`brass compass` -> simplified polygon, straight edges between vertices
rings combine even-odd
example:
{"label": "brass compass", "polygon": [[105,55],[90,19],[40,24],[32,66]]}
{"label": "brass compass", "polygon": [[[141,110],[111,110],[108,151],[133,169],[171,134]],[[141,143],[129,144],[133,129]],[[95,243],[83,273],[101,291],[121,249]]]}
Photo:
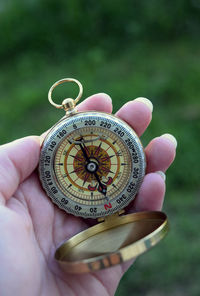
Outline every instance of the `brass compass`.
{"label": "brass compass", "polygon": [[[51,104],[58,108],[63,108],[67,114],[49,131],[42,145],[39,166],[40,179],[43,187],[47,194],[56,205],[68,213],[85,218],[98,219],[100,223],[77,235],[66,242],[56,251],[55,257],[62,268],[69,272],[75,273],[88,272],[112,266],[135,257],[142,253],[159,241],[167,233],[168,223],[165,214],[160,212],[146,212],[119,216],[124,212],[124,208],[133,200],[139,189],[144,177],[146,164],[144,150],[138,137],[131,127],[124,121],[110,114],[95,111],[77,112],[75,105],[82,95],[82,86],[78,80],[67,78],[58,81],[50,88],[48,97]],[[77,83],[79,87],[79,93],[76,99],[65,99],[61,105],[55,104],[52,99],[52,92],[57,85],[69,81]]]}

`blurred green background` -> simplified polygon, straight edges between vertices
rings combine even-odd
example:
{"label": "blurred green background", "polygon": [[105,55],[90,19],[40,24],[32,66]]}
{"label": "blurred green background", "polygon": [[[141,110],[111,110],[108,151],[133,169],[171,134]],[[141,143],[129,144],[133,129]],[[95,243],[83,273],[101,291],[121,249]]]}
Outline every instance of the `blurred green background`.
{"label": "blurred green background", "polygon": [[[150,98],[154,105],[153,119],[151,125],[141,138],[145,146],[151,138],[167,132],[174,134],[178,141],[177,159],[167,173],[167,191],[164,211],[168,214],[171,225],[171,231],[167,238],[156,247],[138,259],[121,281],[115,295],[146,295],[150,296],[181,295],[200,295],[199,279],[200,275],[200,236],[199,232],[200,216],[200,192],[199,173],[200,155],[199,150],[200,140],[200,0],[155,1],[123,0],[110,1],[52,0],[1,0],[0,9],[0,144],[17,138],[32,134],[40,134],[63,116],[63,112],[53,108],[47,101],[47,93],[50,87],[55,81],[65,77],[73,77],[79,79],[84,87],[84,97],[100,92],[106,92],[113,98],[114,112],[128,101],[140,96]],[[77,91],[76,87],[67,85],[54,92],[59,96],[74,96]]]}

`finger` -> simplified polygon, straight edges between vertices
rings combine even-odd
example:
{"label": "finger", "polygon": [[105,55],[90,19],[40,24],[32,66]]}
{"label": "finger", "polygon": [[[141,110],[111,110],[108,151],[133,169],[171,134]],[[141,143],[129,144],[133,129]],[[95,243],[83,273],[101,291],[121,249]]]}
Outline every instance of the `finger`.
{"label": "finger", "polygon": [[119,117],[128,123],[135,131],[140,137],[142,134],[148,126],[151,120],[152,116],[153,106],[150,100],[149,100],[145,98],[138,98],[125,104],[116,114]]}
{"label": "finger", "polygon": [[111,98],[107,94],[101,93],[90,96],[77,106],[78,110],[81,111],[86,111],[93,110],[105,112],[110,113],[112,112],[112,102]]}
{"label": "finger", "polygon": [[147,168],[146,172],[148,173],[150,172],[161,171],[165,172],[174,160],[176,152],[177,142],[175,138],[171,135],[169,134],[165,134],[160,137],[158,137],[152,140],[148,145],[145,150],[147,161]]}
{"label": "finger", "polygon": [[18,187],[20,183],[24,181],[33,171],[36,167],[38,163],[40,150],[40,142],[39,137],[35,136],[31,136],[17,140],[8,144],[0,146],[0,195],[2,203],[5,203],[14,193]]}
{"label": "finger", "polygon": [[156,172],[154,173],[150,173],[145,176],[143,182],[137,195],[133,203],[132,208],[137,211],[154,211],[161,210],[162,208],[164,198],[165,190],[165,175],[161,172]]}
{"label": "finger", "polygon": [[[78,111],[89,111],[93,110],[98,111],[110,113],[112,113],[112,102],[111,98],[107,94],[101,93],[90,96],[81,103],[78,105],[77,106]],[[46,131],[40,136],[41,138],[41,145],[43,141],[49,131],[50,130]],[[63,118],[65,118],[64,116]]]}

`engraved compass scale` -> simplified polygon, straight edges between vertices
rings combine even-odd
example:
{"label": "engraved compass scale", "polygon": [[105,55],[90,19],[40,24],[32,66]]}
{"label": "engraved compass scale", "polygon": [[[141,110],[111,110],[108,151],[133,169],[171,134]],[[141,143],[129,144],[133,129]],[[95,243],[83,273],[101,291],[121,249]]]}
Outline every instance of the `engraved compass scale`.
{"label": "engraved compass scale", "polygon": [[[146,212],[134,214],[123,215],[124,209],[135,197],[140,187],[144,177],[146,164],[144,150],[138,137],[131,127],[122,120],[113,115],[102,112],[91,111],[83,112],[77,112],[76,105],[82,95],[82,86],[78,80],[67,78],[58,81],[50,88],[48,97],[51,104],[66,111],[66,115],[56,124],[50,130],[44,140],[42,145],[39,166],[39,174],[42,185],[47,194],[58,207],[70,214],[84,218],[98,219],[100,223],[77,235],[66,242],[56,251],[55,258],[63,269],[72,273],[88,272],[112,266],[135,257],[142,253],[155,244],[167,233],[168,225],[167,218],[163,212]],[[64,82],[75,82],[79,87],[79,93],[76,99],[65,99],[61,105],[55,104],[52,98],[52,93],[55,87]]]}

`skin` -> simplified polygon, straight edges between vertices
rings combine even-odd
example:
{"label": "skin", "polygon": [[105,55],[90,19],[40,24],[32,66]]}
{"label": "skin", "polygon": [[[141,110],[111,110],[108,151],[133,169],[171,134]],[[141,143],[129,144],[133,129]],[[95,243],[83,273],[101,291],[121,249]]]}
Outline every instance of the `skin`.
{"label": "skin", "polygon": [[[0,296],[21,295],[19,296],[46,295],[50,296],[73,295],[113,295],[122,276],[132,262],[127,263],[101,271],[89,274],[77,275],[67,274],[60,270],[53,258],[55,250],[63,241],[71,237],[82,230],[87,228],[89,224],[86,220],[68,215],[53,205],[42,189],[38,179],[36,168],[38,164],[40,149],[40,136],[31,136],[0,146],[0,232],[1,236],[0,243]],[[151,141],[145,150],[147,158],[147,173],[137,196],[129,207],[129,211],[160,210],[162,206],[165,192],[165,183],[163,179],[156,171],[166,171],[175,158],[175,146],[170,140],[163,137],[157,137]],[[123,119],[141,136],[151,121],[151,111],[144,102],[130,101],[117,112],[117,116]],[[112,112],[112,103],[110,97],[105,94],[97,94],[90,97],[78,106],[78,110],[94,110]]]}

